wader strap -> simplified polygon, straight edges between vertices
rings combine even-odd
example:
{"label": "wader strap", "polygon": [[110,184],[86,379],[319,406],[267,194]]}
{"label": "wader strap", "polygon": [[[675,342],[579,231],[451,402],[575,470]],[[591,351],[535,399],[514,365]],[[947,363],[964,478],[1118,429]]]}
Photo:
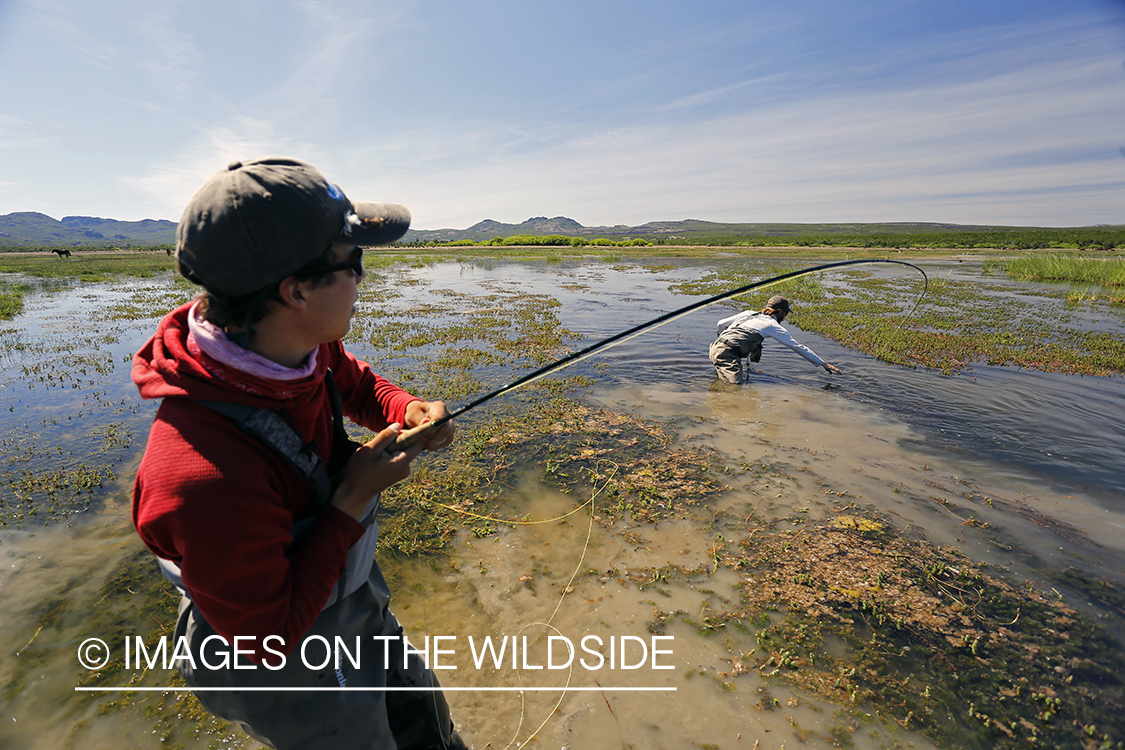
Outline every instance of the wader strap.
{"label": "wader strap", "polygon": [[342,395],[335,383],[332,371],[327,369],[324,378],[333,419],[333,441],[328,470],[331,482],[330,493],[334,492],[339,483],[341,473],[346,466],[351,456],[360,445],[351,439],[345,430],[342,406]]}
{"label": "wader strap", "polygon": [[[227,402],[197,400],[198,403],[233,420],[244,433],[263,442],[288,461],[313,489],[316,496],[303,516],[317,513],[330,499],[334,486],[329,470],[314,450],[315,442],[305,443],[296,428],[284,413],[255,407]],[[349,438],[343,425],[342,396],[335,383],[332,371],[327,369],[324,380],[328,395],[333,421],[333,441],[330,461],[332,474],[340,473],[358,445]]]}
{"label": "wader strap", "polygon": [[229,418],[246,434],[263,442],[288,461],[294,468],[312,487],[316,496],[315,503],[318,508],[329,500],[331,485],[327,470],[319,457],[313,450],[315,443],[306,444],[290,421],[278,412],[234,403],[198,400],[197,403]]}
{"label": "wader strap", "polygon": [[[333,439],[331,459],[332,475],[314,450],[315,442],[305,443],[295,426],[285,413],[228,402],[196,400],[199,404],[233,420],[246,435],[261,441],[286,460],[313,489],[314,497],[300,516],[293,521],[292,534],[295,542],[307,536],[315,525],[317,515],[328,503],[348,460],[359,444],[349,438],[343,425],[342,397],[335,383],[331,370],[327,370],[324,377],[333,419]],[[190,600],[191,595],[184,584],[179,566],[170,561],[158,558],[162,573]],[[374,535],[365,535],[371,540],[349,550],[348,568],[332,594],[339,590],[341,598],[351,592],[344,592],[353,556],[360,557],[364,544],[375,545]],[[377,506],[377,502],[359,522],[368,527]]]}
{"label": "wader strap", "polygon": [[738,328],[737,326],[730,326],[718,336],[718,340],[737,352],[743,357],[749,357],[752,362],[760,361],[764,337],[757,331]]}

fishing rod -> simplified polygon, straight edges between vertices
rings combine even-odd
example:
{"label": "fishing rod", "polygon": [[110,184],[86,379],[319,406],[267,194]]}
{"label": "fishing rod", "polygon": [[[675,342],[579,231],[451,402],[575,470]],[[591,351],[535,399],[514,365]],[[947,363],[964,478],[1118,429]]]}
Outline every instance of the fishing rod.
{"label": "fishing rod", "polygon": [[825,270],[855,265],[882,263],[903,265],[912,268],[922,274],[924,281],[922,293],[915,304],[915,309],[928,289],[928,277],[920,267],[904,261],[889,259],[857,259],[829,263],[790,272],[732,289],[659,316],[561,358],[539,369],[525,375],[456,409],[446,416],[400,433],[392,444],[387,448],[387,452],[397,452],[409,448],[428,434],[447,422],[493,399],[588,358],[598,352],[636,337],[642,333],[683,317],[699,309],[762,287]]}

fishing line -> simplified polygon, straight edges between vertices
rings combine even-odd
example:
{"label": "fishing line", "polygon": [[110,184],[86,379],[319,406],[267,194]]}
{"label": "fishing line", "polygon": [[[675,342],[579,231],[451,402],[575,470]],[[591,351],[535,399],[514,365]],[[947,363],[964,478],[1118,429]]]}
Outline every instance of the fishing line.
{"label": "fishing line", "polygon": [[[590,545],[595,514],[595,499],[608,486],[620,467],[616,462],[604,461],[613,465],[613,469],[600,487],[593,492],[588,500],[580,505],[575,511],[589,504],[589,520],[586,539],[581,553],[568,582],[564,587],[554,610],[546,622],[535,622],[527,623],[517,632],[517,636],[529,627],[542,626],[545,633],[548,628],[563,637],[562,632],[552,625],[566,597],[573,589],[573,585],[582,567]],[[551,719],[562,704],[573,677],[574,669],[573,661],[568,670],[566,683],[556,703],[539,726],[529,734],[525,744],[535,738]],[[520,746],[518,740],[527,711],[526,697],[521,691],[521,703],[520,718],[512,738],[503,750]],[[522,686],[523,680],[522,670],[517,669],[517,677]]]}
{"label": "fishing line", "polygon": [[760,288],[825,270],[857,265],[882,263],[902,265],[912,268],[922,274],[924,281],[923,289],[914,308],[918,305],[928,289],[928,277],[920,267],[904,261],[891,259],[855,259],[824,264],[779,275],[729,290],[662,315],[561,358],[510,383],[482,396],[439,419],[402,432],[388,448],[390,452],[403,450],[415,444],[423,437],[447,422],[497,397],[539,380],[564,368],[582,361],[600,351],[632,339],[649,329],[654,329],[683,317],[697,310]]}
{"label": "fishing line", "polygon": [[[511,525],[533,525],[561,521],[589,506],[589,519],[587,533],[579,558],[567,583],[563,588],[554,610],[546,622],[533,622],[525,624],[517,633],[517,637],[529,627],[542,626],[545,632],[548,628],[560,636],[564,635],[552,624],[568,594],[572,592],[574,583],[582,567],[590,545],[595,515],[595,500],[608,486],[620,467],[618,463],[602,459],[599,463],[610,463],[613,468],[600,487],[595,489],[588,499],[567,513],[553,518],[537,520],[514,521],[496,517],[487,516],[431,500],[422,501],[466,516]],[[534,738],[552,718],[564,699],[573,678],[573,664],[568,671],[566,683],[556,703],[543,721],[528,737],[528,741]],[[521,691],[521,705],[518,723],[511,739],[505,747],[506,750],[519,745],[518,740],[527,711],[526,697]],[[423,628],[428,631],[428,617],[426,605],[426,596],[422,596],[421,601]],[[415,574],[421,579],[420,560],[416,556],[415,563]],[[517,669],[517,677],[522,685],[522,670]],[[436,693],[433,701],[436,709]]]}
{"label": "fishing line", "polygon": [[[913,318],[928,290],[928,278],[922,269],[912,264],[906,264],[917,270],[923,275],[924,281],[924,285],[922,291],[916,299],[914,304],[906,315],[904,321]],[[859,378],[865,378],[878,357],[871,359],[867,366],[861,374]]]}
{"label": "fishing line", "polygon": [[592,504],[592,498],[584,502],[565,514],[553,518],[532,520],[510,520],[497,517],[484,515],[446,504],[427,498],[421,498],[420,501],[439,507],[458,514],[486,521],[490,521],[512,526],[545,524],[563,520],[579,511],[587,505]]}
{"label": "fishing line", "polygon": [[[783,274],[729,290],[662,315],[557,360],[485,395],[453,411],[447,416],[400,434],[389,450],[401,450],[412,446],[425,435],[451,420],[495,398],[541,379],[566,367],[584,360],[598,352],[631,339],[650,329],[654,329],[708,306],[767,286],[825,270],[856,265],[883,263],[902,265],[912,268],[922,274],[924,281],[923,289],[908,317],[914,313],[928,289],[928,277],[920,267],[904,261],[889,259],[859,259],[824,264]],[[538,625],[562,635],[559,630],[552,625],[583,564],[591,540],[595,498],[607,485],[619,467],[614,463],[614,469],[601,488],[594,491],[589,499],[564,515],[555,518],[539,520],[513,521],[486,516],[430,500],[428,502],[453,512],[481,519],[514,525],[532,525],[563,520],[588,505],[590,520],[586,538],[579,560],[550,617],[545,623],[528,623],[519,630]],[[562,695],[542,723],[528,736],[528,741],[536,737],[561,705],[573,676],[572,665]],[[521,695],[520,718],[512,738],[505,748],[510,748],[517,743],[526,713],[526,699]],[[423,625],[427,620],[423,596]],[[517,669],[517,675],[522,683],[522,673]]]}

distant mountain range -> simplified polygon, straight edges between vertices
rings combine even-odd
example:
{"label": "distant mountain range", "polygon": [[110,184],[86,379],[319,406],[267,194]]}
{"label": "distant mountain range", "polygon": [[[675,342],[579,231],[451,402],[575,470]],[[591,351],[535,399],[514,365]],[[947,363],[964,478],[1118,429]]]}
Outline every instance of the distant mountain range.
{"label": "distant mountain range", "polygon": [[[480,241],[517,235],[561,235],[579,237],[604,237],[617,240],[640,238],[654,240],[688,240],[706,237],[724,239],[821,235],[927,234],[941,232],[976,232],[1014,228],[977,225],[961,225],[926,222],[801,224],[789,223],[723,223],[689,219],[678,221],[657,221],[635,226],[622,225],[587,227],[569,217],[534,217],[516,225],[486,219],[466,229],[408,230],[400,243],[450,242],[460,240]],[[121,221],[94,217],[71,216],[58,220],[44,214],[33,212],[18,212],[0,216],[0,248],[41,247],[124,247],[174,244],[177,223],[166,220]]]}
{"label": "distant mountain range", "polygon": [[144,246],[174,244],[177,223],[165,220],[122,221],[92,217],[69,216],[59,220],[38,212],[18,212],[0,216],[0,247],[27,247],[44,246],[77,247]]}
{"label": "distant mountain range", "polygon": [[[177,223],[165,220],[122,221],[92,217],[69,216],[59,220],[38,212],[18,212],[0,216],[0,247],[36,247],[61,246],[68,247],[145,246],[174,244]],[[736,227],[747,227],[752,225],[727,225],[691,220],[680,222],[654,222],[640,226],[586,227],[567,217],[533,217],[519,224],[509,224],[487,219],[465,229],[409,230],[400,242],[444,242],[469,239],[478,241],[521,234],[539,235],[598,236],[619,238],[629,236],[673,235],[679,232],[698,233],[702,230],[713,233]]]}
{"label": "distant mountain range", "polygon": [[560,216],[555,218],[533,217],[519,224],[509,224],[487,219],[465,229],[409,230],[399,242],[448,242],[460,240],[482,241],[497,237],[509,237],[515,235],[560,235],[580,237],[604,237],[619,240],[635,238],[670,240],[706,237],[750,237],[819,234],[885,234],[983,230],[991,227],[918,222],[898,223],[847,223],[825,224],[765,223],[722,223],[691,219],[675,221],[657,221],[635,226],[622,225],[586,227],[569,218]]}
{"label": "distant mountain range", "polygon": [[[857,225],[729,224],[693,220],[653,222],[638,226],[625,225],[586,227],[571,218],[561,217],[534,217],[516,225],[486,219],[466,229],[409,230],[399,242],[447,242],[461,240],[479,241],[522,234],[535,235],[561,235],[581,237],[604,237],[617,239],[658,236],[671,239],[677,236],[726,234],[743,236],[757,234],[784,234],[816,228],[839,227],[841,231],[856,231]],[[122,221],[91,217],[71,216],[58,220],[44,214],[33,212],[19,212],[0,216],[0,247],[74,246],[84,247],[172,245],[175,241],[176,223],[166,220]]]}

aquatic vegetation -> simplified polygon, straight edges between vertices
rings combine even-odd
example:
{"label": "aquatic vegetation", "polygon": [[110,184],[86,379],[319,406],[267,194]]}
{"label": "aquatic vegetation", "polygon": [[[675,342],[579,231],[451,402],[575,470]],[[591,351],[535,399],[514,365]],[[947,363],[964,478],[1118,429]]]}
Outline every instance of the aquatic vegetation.
{"label": "aquatic vegetation", "polygon": [[580,337],[560,325],[557,316],[558,300],[546,295],[523,294],[517,290],[504,293],[464,294],[442,289],[428,293],[427,302],[391,310],[386,303],[401,296],[396,280],[380,280],[363,288],[360,305],[347,340],[358,340],[371,349],[370,363],[387,377],[431,398],[455,402],[480,393],[485,383],[497,383],[520,369],[538,367],[553,361],[567,351],[567,342]]}
{"label": "aquatic vegetation", "polygon": [[61,259],[50,253],[11,253],[0,256],[0,273],[21,273],[29,276],[58,278],[73,277],[89,282],[102,281],[121,276],[149,277],[175,270],[175,260],[162,250],[127,252],[99,251],[75,251],[71,258]]}
{"label": "aquatic vegetation", "polygon": [[22,311],[24,293],[28,290],[28,286],[24,284],[10,284],[6,282],[0,282],[0,320],[9,320]]}
{"label": "aquatic vegetation", "polygon": [[[1120,644],[1055,597],[993,577],[959,552],[907,537],[879,516],[850,513],[819,523],[796,538],[773,526],[743,540],[724,560],[725,565],[742,571],[744,610],[728,617],[751,618],[757,613],[777,611],[783,616],[758,632],[759,651],[740,657],[744,665],[861,711],[876,712],[961,748],[1082,747],[1093,738],[1100,747],[1119,747],[1125,735],[1125,661]],[[844,653],[824,647],[831,637],[847,645]]]}
{"label": "aquatic vegetation", "polygon": [[[667,449],[670,438],[660,427],[626,415],[603,411],[597,414],[567,394],[587,381],[577,376],[544,380],[521,392],[514,402],[459,421],[457,441],[448,450],[429,457],[412,474],[412,482],[391,488],[384,496],[380,549],[403,553],[442,549],[455,530],[469,524],[476,534],[496,523],[458,514],[457,510],[504,518],[504,512],[491,504],[528,468],[540,466],[545,480],[565,488],[596,471],[594,460],[610,456],[624,467],[607,493],[611,499],[606,518],[622,515],[651,519],[672,511],[679,482],[701,482],[689,496],[698,499],[715,490],[696,476],[681,476],[686,455]],[[481,294],[429,291],[425,302],[390,310],[385,302],[403,296],[397,279],[380,279],[364,292],[351,334],[374,350],[369,360],[382,374],[430,398],[459,402],[514,379],[517,373],[549,363],[568,352],[567,343],[579,335],[560,326],[556,313],[560,302],[551,296],[510,289]]]}
{"label": "aquatic vegetation", "polygon": [[171,284],[159,286],[140,286],[134,285],[129,288],[128,298],[119,301],[108,309],[108,313],[118,320],[131,321],[158,319],[167,312],[193,299],[199,289],[177,275]]}
{"label": "aquatic vegetation", "polygon": [[[29,521],[41,513],[51,520],[65,519],[70,515],[88,510],[96,490],[103,489],[104,483],[118,480],[113,464],[91,465],[84,461],[73,465],[46,472],[34,472],[25,470],[17,474],[10,471],[5,478],[7,482],[8,499],[0,501],[0,527],[12,523],[18,524]],[[32,498],[45,495],[45,500],[34,502]]]}
{"label": "aquatic vegetation", "polygon": [[[946,745],[964,747],[1118,747],[1123,737],[1122,647],[1057,597],[1012,583],[962,555],[899,531],[892,520],[850,503],[831,511],[803,502],[770,519],[754,510],[727,517],[714,510],[735,478],[745,479],[762,498],[773,498],[800,479],[833,503],[849,503],[855,491],[777,459],[722,462],[702,441],[678,442],[682,424],[645,419],[625,411],[593,408],[582,398],[587,376],[549,378],[459,420],[455,444],[418,462],[409,482],[385,492],[380,543],[392,577],[399,555],[417,555],[447,576],[453,535],[479,542],[527,519],[520,488],[536,483],[569,496],[580,510],[598,488],[597,524],[639,545],[646,530],[669,519],[695,519],[706,553],[687,567],[679,557],[658,568],[587,572],[592,581],[618,579],[664,602],[683,581],[718,591],[707,576],[738,577],[739,589],[707,594],[703,608],[690,612],[654,605],[651,632],[684,622],[703,637],[734,632],[756,646],[693,671],[724,692],[743,690],[745,674],[767,675],[771,686],[792,685],[842,707],[830,738],[845,746],[854,727],[876,720],[923,731]],[[192,286],[163,280],[118,290],[124,297],[97,308],[113,321],[145,323],[131,330],[88,328],[60,318],[56,334],[39,338],[5,333],[2,340],[17,376],[6,385],[4,413],[13,415],[0,442],[5,493],[0,518],[25,526],[99,507],[109,497],[123,504],[149,413],[128,390],[129,341],[156,316],[192,296]],[[1121,336],[1115,331],[1085,331],[1072,317],[1056,338],[1031,327],[1034,312],[1046,305],[1065,314],[1065,300],[998,283],[935,279],[926,303],[912,313],[917,281],[857,274],[794,281],[759,294],[785,293],[795,299],[797,324],[901,364],[960,373],[977,361],[1078,372],[1121,372]],[[463,402],[566,353],[581,337],[559,325],[557,298],[499,286],[468,294],[433,288],[437,282],[402,269],[430,267],[440,256],[402,254],[364,284],[349,343],[368,351],[376,370],[428,397]],[[33,620],[46,633],[160,635],[174,624],[177,598],[136,540],[89,602],[68,594],[69,581],[46,594]],[[72,712],[77,746],[99,714],[134,715],[168,747],[253,745],[240,732],[207,716],[192,697],[177,693],[129,693],[84,699]],[[748,259],[701,271],[702,281],[676,285],[679,294],[705,294],[777,272],[774,261]],[[1107,608],[1125,609],[1121,590],[1080,570],[1059,572],[1059,588],[1082,591]],[[49,654],[33,641],[3,685],[5,697],[21,694]],[[81,674],[79,684],[181,685],[177,675],[154,671],[138,676],[107,672]],[[674,270],[670,250],[627,265],[655,275]],[[966,509],[932,498],[976,532],[988,525]],[[768,712],[785,705],[765,688],[750,698],[755,709]],[[557,263],[558,288],[585,294],[587,287]],[[470,255],[461,266],[489,267],[492,258]],[[531,588],[545,572],[537,567],[524,583]],[[799,739],[814,734],[793,724]]]}
{"label": "aquatic vegetation", "polygon": [[[671,284],[670,289],[682,294],[710,296],[735,287],[739,287],[769,278],[800,270],[801,266],[786,266],[766,265],[752,257],[737,263],[724,263],[721,268],[710,270],[698,280]],[[823,280],[814,275],[808,275],[757,289],[726,302],[726,306],[737,305],[742,309],[748,306],[755,308],[762,306],[769,297],[777,294],[786,295],[802,302],[824,299],[826,292]]]}
{"label": "aquatic vegetation", "polygon": [[[143,415],[150,413],[151,405],[143,406],[137,401],[127,375],[133,349],[122,322],[133,319],[122,311],[119,291],[100,296],[82,290],[66,280],[28,281],[38,307],[60,289],[81,297],[83,315],[43,316],[34,336],[15,326],[1,338],[5,368],[0,390],[4,428],[0,443],[0,526],[24,527],[63,521],[97,507],[105,490],[131,478],[121,467],[129,464],[140,448],[133,439],[134,432],[147,430]],[[141,299],[153,286],[140,282],[122,290]],[[146,320],[154,314],[152,306],[143,305]]]}
{"label": "aquatic vegetation", "polygon": [[[895,364],[933,369],[948,375],[960,373],[979,363],[1085,375],[1108,376],[1125,373],[1125,337],[1119,331],[1087,331],[1071,311],[1051,297],[996,284],[933,279],[923,299],[921,280],[912,276],[878,277],[867,271],[834,272],[834,282],[807,277],[773,286],[759,294],[751,304],[756,306],[766,293],[788,295],[795,304],[789,320],[802,329],[827,336],[842,344]],[[694,284],[676,286],[677,291],[699,294],[710,294],[784,271],[746,271],[739,273],[729,269],[712,273]],[[744,309],[750,299],[727,303]],[[1052,317],[1050,327],[1040,323],[1045,315]]]}
{"label": "aquatic vegetation", "polygon": [[[732,657],[729,667],[710,672],[723,691],[738,690],[738,675],[752,672],[791,684],[846,708],[840,739],[858,722],[887,721],[963,748],[1078,747],[1094,736],[1099,747],[1117,747],[1125,733],[1125,656],[1120,643],[1053,595],[1004,581],[954,549],[936,546],[897,528],[892,521],[851,503],[818,520],[805,507],[770,521],[756,514],[716,517],[704,566],[687,566],[671,560],[663,568],[589,571],[599,582],[614,579],[667,596],[667,586],[692,581],[694,589],[707,591],[707,577],[720,568],[737,572],[742,582],[737,599],[711,594],[700,613],[655,609],[648,631],[662,634],[671,620],[688,623],[703,637],[732,627],[753,636],[758,647]],[[691,517],[722,489],[718,476],[739,474],[754,481],[761,492],[793,482],[784,464],[723,467],[706,452],[675,443],[671,425],[632,422],[626,415],[598,412],[561,400],[518,410],[525,422],[468,434],[465,453],[422,480],[425,491],[409,501],[439,498],[465,474],[467,455],[483,469],[466,487],[454,488],[455,507],[442,521],[455,526],[457,510],[477,514],[472,526],[478,537],[495,533],[497,525],[520,522],[519,506],[506,497],[515,477],[536,466],[539,480],[574,494],[576,506],[597,487],[604,489],[597,519],[629,539],[630,530],[670,517]],[[1113,586],[1072,571],[1069,576],[1116,606],[1123,597]],[[425,530],[401,527],[390,533],[418,550]],[[604,468],[610,460],[616,469],[612,476]]]}
{"label": "aquatic vegetation", "polygon": [[1014,278],[1039,281],[1068,283],[1073,286],[1066,293],[1067,302],[1072,305],[1104,302],[1113,307],[1125,307],[1125,258],[1117,256],[1098,257],[1086,254],[1058,254],[1026,255],[1004,261],[991,261],[985,264],[985,272],[1001,271]]}
{"label": "aquatic vegetation", "polygon": [[380,533],[382,550],[407,553],[441,550],[458,528],[495,529],[497,523],[518,522],[518,510],[509,508],[504,494],[529,472],[535,472],[543,483],[574,495],[576,507],[597,485],[604,491],[598,508],[599,518],[608,524],[618,517],[647,522],[686,513],[722,489],[712,475],[717,460],[706,449],[675,446],[669,426],[608,410],[595,410],[571,398],[549,395],[501,410],[489,419],[461,429],[451,448],[426,460],[413,474],[411,482],[393,487],[384,494],[383,511],[388,515]]}
{"label": "aquatic vegetation", "polygon": [[1043,253],[1022,255],[1010,259],[991,261],[984,266],[985,272],[1001,270],[1018,279],[1041,281],[1056,281],[1117,287],[1125,286],[1125,257],[1116,256],[1102,257],[1076,253]]}
{"label": "aquatic vegetation", "polygon": [[27,296],[36,293],[49,292],[70,287],[72,282],[66,279],[26,277],[15,280],[0,278],[0,320],[10,320],[24,311],[24,301]]}

